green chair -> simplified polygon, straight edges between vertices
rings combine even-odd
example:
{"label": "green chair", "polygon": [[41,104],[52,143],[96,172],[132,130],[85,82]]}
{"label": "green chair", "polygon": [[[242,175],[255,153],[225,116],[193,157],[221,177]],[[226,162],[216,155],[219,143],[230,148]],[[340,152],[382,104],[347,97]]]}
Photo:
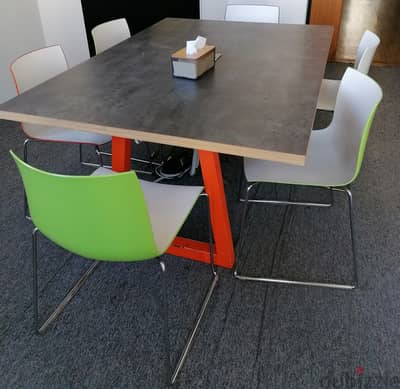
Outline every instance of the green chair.
{"label": "green chair", "polygon": [[244,171],[247,183],[247,188],[244,203],[241,226],[241,236],[249,203],[261,203],[329,207],[332,203],[318,203],[257,199],[250,199],[249,195],[252,189],[258,184],[264,182],[324,188],[329,190],[333,199],[333,191],[346,194],[349,202],[349,215],[353,262],[354,282],[349,285],[331,283],[307,282],[243,274],[239,270],[238,260],[234,272],[235,277],[241,280],[327,287],[347,289],[354,289],[358,283],[352,214],[352,194],[349,187],[356,179],[360,171],[371,126],[377,109],[382,97],[382,91],[378,84],[366,75],[353,69],[348,68],[340,84],[335,111],[331,124],[327,128],[316,131],[312,131],[308,147],[305,166],[295,166],[282,163],[244,158]]}
{"label": "green chair", "polygon": [[[190,213],[199,196],[203,195],[203,186],[178,186],[161,184],[139,180],[134,172],[114,174],[106,168],[100,168],[91,176],[68,176],[49,173],[35,168],[24,162],[10,151],[19,169],[25,189],[34,227],[32,236],[34,328],[41,335],[58,316],[82,286],[101,261],[114,262],[132,262],[148,260],[158,257],[165,253]],[[39,323],[37,260],[38,256],[38,231],[46,237],[68,251],[94,261],[43,325]],[[211,260],[212,280],[190,335],[170,381],[174,383],[182,367],[218,280],[218,275],[214,267],[213,242],[209,218],[210,256]],[[164,300],[163,318],[167,324],[167,308]],[[161,270],[165,273],[165,263],[160,259]]]}

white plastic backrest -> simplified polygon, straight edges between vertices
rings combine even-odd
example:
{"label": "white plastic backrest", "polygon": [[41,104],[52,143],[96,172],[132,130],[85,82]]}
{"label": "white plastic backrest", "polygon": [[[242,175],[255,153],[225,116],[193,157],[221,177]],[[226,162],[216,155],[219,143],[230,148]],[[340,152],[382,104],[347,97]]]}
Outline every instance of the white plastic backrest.
{"label": "white plastic backrest", "polygon": [[368,76],[360,72],[349,67],[346,71],[341,81],[337,97],[334,115],[329,130],[332,135],[332,141],[337,149],[341,151],[341,157],[344,163],[350,170],[348,176],[356,176],[357,161],[361,152],[363,156],[362,139],[365,132],[369,130],[367,124],[370,117],[381,100],[383,95],[380,86],[372,79]]}
{"label": "white plastic backrest", "polygon": [[369,70],[377,48],[380,43],[379,37],[371,31],[367,30],[363,35],[359,44],[356,57],[354,68],[359,71],[365,74],[368,74]]}
{"label": "white plastic backrest", "polygon": [[122,18],[109,21],[101,24],[93,28],[91,32],[94,42],[96,54],[98,54],[123,41],[131,37],[129,27],[125,18]]}
{"label": "white plastic backrest", "polygon": [[257,5],[244,5],[228,4],[226,7],[225,21],[230,21],[245,22],[264,23],[279,23],[279,6]]}
{"label": "white plastic backrest", "polygon": [[11,64],[10,68],[17,90],[18,94],[22,93],[54,77],[67,70],[68,66],[63,50],[60,45],[56,45],[39,49],[26,54],[18,58]]}

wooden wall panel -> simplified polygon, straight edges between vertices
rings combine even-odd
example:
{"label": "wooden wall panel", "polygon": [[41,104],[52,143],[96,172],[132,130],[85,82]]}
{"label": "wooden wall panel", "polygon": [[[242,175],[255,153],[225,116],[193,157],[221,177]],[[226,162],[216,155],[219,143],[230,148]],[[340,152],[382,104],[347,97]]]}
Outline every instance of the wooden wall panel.
{"label": "wooden wall panel", "polygon": [[310,18],[309,23],[311,24],[330,25],[334,26],[334,32],[329,56],[329,60],[334,60],[337,46],[340,29],[343,7],[343,0],[312,0],[311,7]]}
{"label": "wooden wall panel", "polygon": [[358,45],[363,34],[367,29],[372,31],[380,37],[381,43],[378,47],[374,59],[374,63],[381,65],[400,65],[400,0],[346,0],[344,3],[341,27],[336,55],[336,61],[354,62]]}

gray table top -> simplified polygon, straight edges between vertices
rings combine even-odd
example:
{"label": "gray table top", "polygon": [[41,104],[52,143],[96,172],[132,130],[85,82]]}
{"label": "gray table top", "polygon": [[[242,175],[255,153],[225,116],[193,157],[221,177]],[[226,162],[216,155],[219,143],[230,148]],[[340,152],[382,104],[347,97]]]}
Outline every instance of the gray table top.
{"label": "gray table top", "polygon": [[[331,26],[257,24],[249,23],[207,21],[167,18],[118,45],[5,103],[0,106],[0,118],[104,133],[128,138],[297,164],[304,164],[308,141],[313,125],[320,85],[324,74],[332,33]],[[206,36],[222,55],[215,67],[197,80],[173,78],[170,55],[198,35]]]}

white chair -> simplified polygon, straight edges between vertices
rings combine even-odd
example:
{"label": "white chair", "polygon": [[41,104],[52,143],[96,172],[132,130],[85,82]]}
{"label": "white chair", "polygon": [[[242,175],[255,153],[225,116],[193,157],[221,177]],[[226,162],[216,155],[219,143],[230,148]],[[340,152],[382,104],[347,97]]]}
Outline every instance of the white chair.
{"label": "white chair", "polygon": [[[375,34],[367,30],[363,35],[358,47],[357,54],[354,66],[355,69],[365,74],[368,74],[371,64],[377,48],[380,43],[379,37]],[[317,105],[317,109],[321,110],[334,111],[336,102],[336,99],[340,83],[340,80],[323,79],[321,86]]]}
{"label": "white chair", "polygon": [[278,6],[264,5],[248,5],[228,4],[226,7],[225,20],[228,21],[246,22],[261,23],[279,23],[279,12],[280,10]]}
{"label": "white chair", "polygon": [[353,234],[352,211],[352,196],[349,185],[356,180],[360,170],[370,129],[378,106],[382,98],[382,91],[378,84],[366,75],[349,67],[345,73],[339,88],[336,107],[332,122],[327,128],[317,131],[312,131],[304,166],[297,166],[281,163],[244,158],[244,173],[248,183],[242,217],[241,233],[243,229],[248,203],[290,204],[295,205],[329,207],[333,203],[311,203],[258,199],[249,199],[249,194],[255,185],[264,182],[316,187],[330,190],[331,195],[336,191],[347,194],[349,204],[350,229],[354,272],[354,282],[350,285],[327,283],[297,281],[267,277],[259,277],[240,274],[237,266],[234,275],[240,279],[244,280],[327,287],[346,289],[354,289],[357,284],[356,254]]}
{"label": "white chair", "polygon": [[103,23],[94,27],[91,31],[95,47],[96,54],[100,53],[131,37],[129,27],[125,18],[120,18]]}
{"label": "white chair", "polygon": [[[98,25],[91,30],[91,34],[94,42],[96,54],[97,55],[131,37],[129,26],[125,18],[121,18],[119,19],[111,20]],[[157,166],[161,165],[153,160],[153,159],[155,153],[151,154],[148,148],[148,159],[136,158],[132,157],[131,160],[145,164]],[[152,173],[148,171],[136,170],[137,173],[148,174]],[[110,152],[103,155],[111,156]],[[138,145],[139,141],[135,140]]]}
{"label": "white chair", "polygon": [[[18,95],[68,70],[68,65],[62,48],[58,45],[54,45],[36,50],[23,55],[15,60],[10,66],[10,70]],[[50,142],[73,143],[79,145],[79,155],[81,164],[89,166],[99,166],[103,165],[102,158],[101,146],[111,141],[111,136],[89,132],[77,131],[64,128],[42,126],[28,123],[21,123],[22,129],[27,137],[24,143],[24,161],[28,162],[28,146],[30,142]],[[82,144],[94,145],[99,160],[99,164],[84,162],[82,158]],[[29,216],[25,201],[25,217]]]}
{"label": "white chair", "polygon": [[[18,95],[68,70],[67,62],[61,46],[56,45],[35,50],[20,57],[11,64],[10,69]],[[64,128],[47,127],[26,123],[22,123],[22,128],[28,139],[24,143],[24,160],[27,161],[28,153],[28,143],[33,140],[36,141],[45,141],[82,144],[89,144],[94,145],[98,151],[100,146],[111,141],[111,137],[107,135],[72,130]],[[83,162],[81,162],[87,165],[95,165]]]}

